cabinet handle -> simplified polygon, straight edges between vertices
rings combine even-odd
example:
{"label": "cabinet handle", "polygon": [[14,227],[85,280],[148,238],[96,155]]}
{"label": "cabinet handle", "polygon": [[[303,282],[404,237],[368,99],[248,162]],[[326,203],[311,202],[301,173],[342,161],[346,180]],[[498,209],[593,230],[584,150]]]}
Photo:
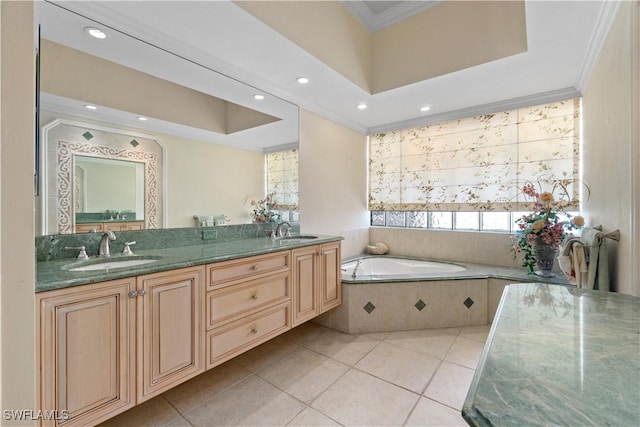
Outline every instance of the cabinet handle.
{"label": "cabinet handle", "polygon": [[253,334],[257,334],[258,332],[258,330],[256,326],[254,326],[253,328],[252,326],[251,333]]}
{"label": "cabinet handle", "polygon": [[146,290],[142,289],[139,292],[138,290],[138,295],[141,296],[147,295],[145,294],[147,293]]}
{"label": "cabinet handle", "polygon": [[258,266],[257,265],[253,265],[253,266],[249,268],[253,271],[254,271],[258,270]]}
{"label": "cabinet handle", "polygon": [[138,296],[138,292],[136,291],[130,291],[128,294],[129,297],[132,298],[136,298]]}
{"label": "cabinet handle", "polygon": [[257,291],[254,291],[251,296],[252,301],[253,300],[257,300],[258,299],[258,295]]}

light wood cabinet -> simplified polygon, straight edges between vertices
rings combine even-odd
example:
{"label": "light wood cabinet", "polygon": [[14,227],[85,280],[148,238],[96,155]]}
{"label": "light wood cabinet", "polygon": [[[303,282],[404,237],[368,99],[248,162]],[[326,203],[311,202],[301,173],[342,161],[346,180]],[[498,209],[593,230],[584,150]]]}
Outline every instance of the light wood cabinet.
{"label": "light wood cabinet", "polygon": [[94,230],[99,233],[109,231],[126,231],[145,230],[144,221],[123,221],[121,222],[107,222],[85,223],[75,225],[75,233],[86,233],[90,232]]}
{"label": "light wood cabinet", "polygon": [[39,350],[38,354],[39,376],[39,408],[56,411],[61,415],[63,410],[68,411],[69,420],[43,421],[41,425],[86,426],[98,424],[204,371],[204,266],[154,274],[40,293],[36,295]]}
{"label": "light wood cabinet", "polygon": [[274,253],[207,265],[207,345],[206,349],[207,359],[207,370],[290,329],[291,257],[290,251],[282,251]]}
{"label": "light wood cabinet", "polygon": [[318,290],[318,246],[311,246],[292,250],[292,260],[293,264],[292,269],[293,282],[292,295],[292,326],[296,326],[309,320],[320,314],[320,308]]}
{"label": "light wood cabinet", "polygon": [[[36,294],[37,337],[39,345],[38,362],[40,375],[37,391],[41,409],[56,410],[59,417],[67,410],[69,418],[66,422],[61,419],[57,422],[66,426],[81,426],[94,425],[136,405],[135,380],[136,321],[136,301],[128,296],[135,291],[135,277],[90,285]],[[43,421],[43,425],[57,425],[53,420]]]}
{"label": "light wood cabinet", "polygon": [[68,419],[42,420],[39,424],[49,426],[92,426],[104,421],[256,346],[341,303],[340,260],[340,242],[336,242],[134,277],[44,292],[36,294],[38,389],[38,408],[68,415]]}
{"label": "light wood cabinet", "polygon": [[319,282],[320,286],[320,312],[322,313],[332,308],[339,306],[342,302],[341,271],[340,273],[341,259],[341,247],[340,242],[321,245],[319,254],[320,262],[319,272],[320,276]]}
{"label": "light wood cabinet", "polygon": [[328,310],[341,304],[342,298],[340,274],[340,242],[336,242],[297,249],[292,250],[292,260],[293,265],[292,272],[292,326],[296,326],[309,320]]}
{"label": "light wood cabinet", "polygon": [[140,332],[138,358],[138,404],[167,390],[204,371],[204,290],[203,281],[205,268],[201,266],[141,276],[137,277],[138,301],[138,328]]}

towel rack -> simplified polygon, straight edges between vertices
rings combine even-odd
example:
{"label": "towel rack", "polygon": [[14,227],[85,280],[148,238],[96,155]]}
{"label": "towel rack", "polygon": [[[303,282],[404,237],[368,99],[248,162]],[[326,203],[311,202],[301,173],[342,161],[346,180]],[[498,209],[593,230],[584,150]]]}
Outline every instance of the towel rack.
{"label": "towel rack", "polygon": [[[621,237],[619,228],[615,230],[607,233],[603,233],[603,236],[614,241],[619,242]],[[602,225],[599,225],[592,228],[602,232]]]}

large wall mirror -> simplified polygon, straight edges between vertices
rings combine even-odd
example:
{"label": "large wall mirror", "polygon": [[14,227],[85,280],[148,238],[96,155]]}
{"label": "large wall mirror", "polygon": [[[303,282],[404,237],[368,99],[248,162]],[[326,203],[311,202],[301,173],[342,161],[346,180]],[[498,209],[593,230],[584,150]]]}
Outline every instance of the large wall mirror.
{"label": "large wall mirror", "polygon": [[[36,2],[36,22],[40,27],[39,71],[40,89],[40,192],[37,202],[40,234],[83,232],[81,224],[105,219],[140,224],[140,228],[191,227],[197,224],[195,216],[223,216],[229,225],[250,222],[251,201],[265,197],[265,154],[298,147],[298,110],[296,106],[178,55],[116,30],[96,16],[67,9],[77,7],[83,3]],[[102,40],[90,37],[87,30],[94,27],[105,30],[108,36]],[[258,92],[266,97],[259,101],[253,98]]]}

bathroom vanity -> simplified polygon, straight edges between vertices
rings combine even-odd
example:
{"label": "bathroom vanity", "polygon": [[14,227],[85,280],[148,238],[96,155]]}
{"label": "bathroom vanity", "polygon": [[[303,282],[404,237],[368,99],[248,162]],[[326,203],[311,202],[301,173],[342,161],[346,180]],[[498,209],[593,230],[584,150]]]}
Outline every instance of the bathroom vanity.
{"label": "bathroom vanity", "polygon": [[529,283],[508,286],[505,291],[462,410],[462,415],[469,424],[475,426],[545,426],[554,425],[635,426],[640,424],[640,298],[621,294],[579,289],[567,286]]}
{"label": "bathroom vanity", "polygon": [[336,306],[341,303],[340,259],[340,236],[318,236],[312,239],[272,239],[265,237],[158,250],[137,252],[134,257],[116,256],[109,258],[109,263],[139,261],[144,263],[125,268],[84,270],[87,266],[97,266],[96,261],[57,260],[38,263],[38,282],[36,286],[37,361],[39,368],[37,384],[39,409],[56,410],[59,420],[42,421],[42,425],[84,426],[98,424],[258,345]]}

